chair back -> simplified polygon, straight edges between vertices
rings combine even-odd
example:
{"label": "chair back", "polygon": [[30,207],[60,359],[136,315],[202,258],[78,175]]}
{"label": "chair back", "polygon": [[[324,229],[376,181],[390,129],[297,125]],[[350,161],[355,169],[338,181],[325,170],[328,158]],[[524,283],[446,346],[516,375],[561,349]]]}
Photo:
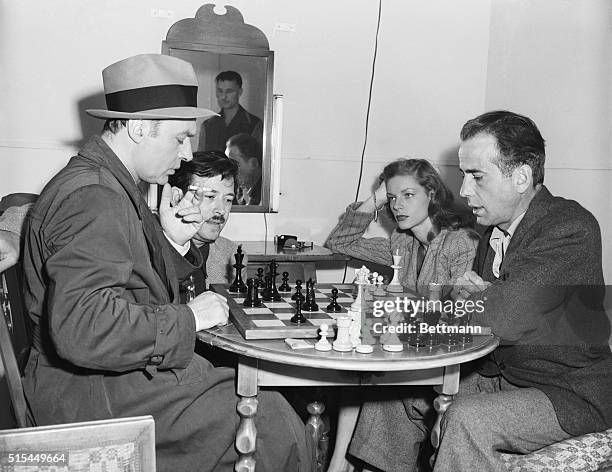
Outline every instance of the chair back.
{"label": "chair back", "polygon": [[[9,467],[26,464],[8,463],[11,459],[10,453],[18,451],[21,459],[39,455],[39,463],[33,463],[33,468],[27,467],[27,471],[60,470],[80,471],[103,470],[127,470],[135,472],[154,472],[156,467],[154,419],[150,416],[134,417],[66,424],[0,431],[0,451],[4,451],[0,458],[0,470],[14,470]],[[54,462],[41,463],[43,453]]]}
{"label": "chair back", "polygon": [[0,356],[8,387],[14,416],[18,427],[22,428],[27,426],[27,404],[25,398],[21,379],[21,375],[13,347],[13,342],[9,328],[9,316],[5,310],[3,303],[0,309]]}

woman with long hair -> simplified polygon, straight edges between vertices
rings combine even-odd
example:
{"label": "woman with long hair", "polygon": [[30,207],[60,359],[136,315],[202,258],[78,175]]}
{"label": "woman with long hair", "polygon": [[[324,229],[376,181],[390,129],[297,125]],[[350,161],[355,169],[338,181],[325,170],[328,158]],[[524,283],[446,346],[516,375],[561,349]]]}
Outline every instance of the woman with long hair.
{"label": "woman with long hair", "polygon": [[[379,178],[379,186],[366,201],[350,204],[329,236],[325,244],[329,249],[363,260],[389,266],[393,263],[392,255],[401,254],[400,284],[406,289],[427,296],[429,283],[443,284],[449,287],[472,266],[478,240],[477,233],[473,230],[474,216],[466,211],[460,210],[455,204],[453,195],[431,164],[423,159],[398,159],[386,165]],[[363,235],[372,221],[385,206],[389,208],[397,225],[389,238],[364,238]]]}
{"label": "woman with long hair", "polygon": [[[385,166],[378,180],[378,186],[372,195],[363,202],[350,204],[337,225],[330,234],[325,244],[330,249],[362,260],[389,266],[393,263],[393,255],[401,255],[400,284],[408,291],[427,297],[430,282],[443,285],[442,296],[447,296],[456,280],[472,267],[479,237],[473,228],[475,217],[466,210],[459,209],[454,200],[454,196],[432,165],[424,159],[398,159]],[[345,472],[353,469],[346,459],[346,454],[356,421],[361,408],[350,393],[343,390],[343,405],[340,410],[334,451],[329,468],[330,472]],[[367,238],[362,237],[370,224],[385,207],[389,209],[397,225],[388,238],[381,237]],[[367,463],[378,465],[362,448],[365,439],[359,433],[353,440],[351,452]],[[361,418],[369,425],[361,430],[377,430],[371,411],[378,412],[379,404],[375,402],[369,404],[367,419]],[[415,455],[414,451],[403,451],[398,444],[399,454]]]}

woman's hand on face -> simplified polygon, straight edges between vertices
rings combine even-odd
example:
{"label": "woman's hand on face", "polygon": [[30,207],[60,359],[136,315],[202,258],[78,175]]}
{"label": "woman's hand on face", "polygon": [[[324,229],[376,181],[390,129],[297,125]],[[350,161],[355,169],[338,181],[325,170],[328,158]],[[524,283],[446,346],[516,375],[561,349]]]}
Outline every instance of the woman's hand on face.
{"label": "woman's hand on face", "polygon": [[375,205],[378,210],[382,209],[383,206],[388,202],[387,197],[387,193],[386,186],[385,182],[381,182],[377,189],[374,191]]}

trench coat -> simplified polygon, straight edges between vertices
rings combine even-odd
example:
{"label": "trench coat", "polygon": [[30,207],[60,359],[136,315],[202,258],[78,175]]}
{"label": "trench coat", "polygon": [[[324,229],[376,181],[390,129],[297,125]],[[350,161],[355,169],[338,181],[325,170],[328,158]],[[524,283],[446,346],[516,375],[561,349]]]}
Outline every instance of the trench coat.
{"label": "trench coat", "polygon": [[[200,253],[194,247],[184,258],[174,250],[163,235],[160,225],[149,210],[128,170],[100,137],[93,137],[45,187],[26,221],[24,246],[25,302],[34,327],[34,344],[26,367],[24,389],[37,424],[41,425],[151,414],[155,418],[157,471],[232,470],[236,454],[233,443],[238,423],[233,369],[213,367],[207,360],[194,354],[196,337],[194,316],[188,306],[178,304],[178,281],[203,263]],[[281,396],[271,391],[259,395],[258,430],[258,470],[311,470],[312,450],[304,434],[303,424]]]}

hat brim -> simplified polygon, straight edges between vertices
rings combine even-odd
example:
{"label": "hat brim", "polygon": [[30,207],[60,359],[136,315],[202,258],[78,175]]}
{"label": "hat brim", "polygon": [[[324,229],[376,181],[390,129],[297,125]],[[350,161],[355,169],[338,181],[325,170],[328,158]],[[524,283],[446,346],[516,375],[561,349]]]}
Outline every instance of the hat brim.
{"label": "hat brim", "polygon": [[220,115],[208,109],[192,107],[173,107],[171,108],[164,108],[135,112],[122,112],[99,109],[87,109],[86,113],[95,118],[110,119],[140,119],[161,120],[168,119],[183,120],[201,118],[206,118]]}

